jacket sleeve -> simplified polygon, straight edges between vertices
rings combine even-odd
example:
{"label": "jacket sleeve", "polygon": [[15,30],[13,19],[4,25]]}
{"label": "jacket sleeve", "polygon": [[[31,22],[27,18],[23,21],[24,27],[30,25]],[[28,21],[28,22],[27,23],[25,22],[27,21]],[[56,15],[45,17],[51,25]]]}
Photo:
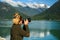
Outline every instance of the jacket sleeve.
{"label": "jacket sleeve", "polygon": [[29,30],[28,25],[24,25],[23,28],[23,30],[27,32],[28,34],[29,35],[30,35],[30,31]]}
{"label": "jacket sleeve", "polygon": [[21,29],[20,27],[19,31],[20,35],[27,37],[29,37],[30,34],[28,30],[28,25],[26,25],[22,26],[26,28],[25,29]]}
{"label": "jacket sleeve", "polygon": [[29,33],[30,33],[28,26],[29,25],[24,25],[23,28],[23,30]]}

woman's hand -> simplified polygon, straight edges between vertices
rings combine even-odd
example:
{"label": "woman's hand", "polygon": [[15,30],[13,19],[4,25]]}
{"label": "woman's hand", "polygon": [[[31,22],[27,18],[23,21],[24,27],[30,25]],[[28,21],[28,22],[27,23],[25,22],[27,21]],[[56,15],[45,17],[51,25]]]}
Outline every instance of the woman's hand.
{"label": "woman's hand", "polygon": [[22,25],[22,21],[20,21],[19,24]]}
{"label": "woman's hand", "polygon": [[29,21],[28,23],[28,19],[27,19],[25,20],[24,21],[24,25],[28,25]]}

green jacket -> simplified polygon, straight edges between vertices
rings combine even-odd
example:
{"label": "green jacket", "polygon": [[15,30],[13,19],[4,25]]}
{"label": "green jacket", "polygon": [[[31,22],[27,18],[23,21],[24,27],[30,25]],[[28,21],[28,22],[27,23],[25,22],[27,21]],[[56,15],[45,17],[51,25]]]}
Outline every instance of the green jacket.
{"label": "green jacket", "polygon": [[29,37],[30,34],[29,29],[27,24],[26,26],[24,25],[22,30],[21,25],[17,24],[18,25],[14,24],[13,25],[11,29],[11,36],[10,40],[23,40],[23,37]]}

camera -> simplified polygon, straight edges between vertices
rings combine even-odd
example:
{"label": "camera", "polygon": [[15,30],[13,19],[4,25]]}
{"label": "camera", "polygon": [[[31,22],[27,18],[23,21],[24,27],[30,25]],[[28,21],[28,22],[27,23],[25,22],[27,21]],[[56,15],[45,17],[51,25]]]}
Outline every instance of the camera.
{"label": "camera", "polygon": [[24,20],[26,20],[27,18],[28,22],[31,22],[31,18],[30,17],[26,18],[22,18],[22,16],[18,15],[13,17],[15,18],[19,18],[20,19],[19,23],[21,20],[24,25]]}
{"label": "camera", "polygon": [[22,22],[23,23],[25,22],[23,21],[27,19],[29,23],[30,21],[31,23],[31,18],[27,17],[29,18],[23,19]]}

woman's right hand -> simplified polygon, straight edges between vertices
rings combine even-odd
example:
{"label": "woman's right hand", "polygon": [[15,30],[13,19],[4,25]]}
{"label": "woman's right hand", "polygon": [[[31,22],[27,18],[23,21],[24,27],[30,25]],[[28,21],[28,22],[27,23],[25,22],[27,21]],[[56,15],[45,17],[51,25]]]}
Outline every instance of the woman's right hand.
{"label": "woman's right hand", "polygon": [[28,19],[27,19],[25,20],[24,21],[24,25],[28,25],[29,21],[28,23]]}

